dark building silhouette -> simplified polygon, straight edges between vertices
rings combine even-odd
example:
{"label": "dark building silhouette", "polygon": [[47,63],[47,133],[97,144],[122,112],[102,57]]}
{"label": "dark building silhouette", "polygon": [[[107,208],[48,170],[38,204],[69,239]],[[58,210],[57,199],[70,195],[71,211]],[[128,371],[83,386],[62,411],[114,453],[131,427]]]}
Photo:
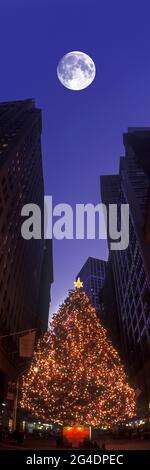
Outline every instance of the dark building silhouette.
{"label": "dark building silhouette", "polygon": [[[21,226],[23,222],[21,211],[24,205],[30,203],[38,204],[42,212],[42,226],[43,224],[44,194],[41,148],[41,111],[36,108],[33,100],[20,101],[0,104],[0,336],[14,332],[35,328],[38,336],[47,329],[50,297],[50,287],[53,280],[52,263],[52,248],[51,241],[40,240],[24,240],[21,235]],[[18,336],[0,339],[0,400],[6,401],[8,395],[8,382],[10,389],[15,382],[20,369],[23,365],[20,361],[18,351]]]}
{"label": "dark building silhouette", "polygon": [[100,303],[102,307],[100,311],[100,317],[102,321],[103,325],[107,330],[108,335],[119,352],[121,355],[122,353],[120,341],[119,322],[117,304],[116,300],[116,296],[114,294],[114,290],[115,290],[113,273],[111,259],[111,258],[110,254],[107,262],[106,265],[106,273],[105,278],[102,289],[100,291]]}
{"label": "dark building silhouette", "polygon": [[[131,378],[138,388],[138,401],[143,410],[148,410],[150,401],[150,129],[133,129],[128,130],[124,135],[125,157],[120,159],[120,170],[119,175],[101,176],[101,194],[103,203],[107,204],[118,203],[118,208],[121,203],[129,204],[130,219],[129,224],[129,245],[126,250],[110,252],[110,261],[112,266],[118,315],[119,319],[122,350]],[[120,221],[120,216],[118,210],[118,226]]]}
{"label": "dark building silhouette", "polygon": [[52,252],[52,244],[51,240],[45,240],[44,252],[43,259],[41,274],[41,279],[39,293],[39,304],[38,308],[39,314],[38,327],[39,331],[45,331],[46,328],[47,330],[48,319],[48,315],[50,303],[50,281],[52,284],[53,276],[53,265],[52,261],[53,257]]}
{"label": "dark building silhouette", "polygon": [[83,281],[83,286],[85,291],[89,297],[91,303],[95,308],[97,312],[97,313],[101,312],[103,307],[102,302],[102,300],[100,294],[102,287],[103,287],[106,273],[106,261],[97,259],[92,257],[89,257],[81,269],[76,278],[80,277],[81,281]]}

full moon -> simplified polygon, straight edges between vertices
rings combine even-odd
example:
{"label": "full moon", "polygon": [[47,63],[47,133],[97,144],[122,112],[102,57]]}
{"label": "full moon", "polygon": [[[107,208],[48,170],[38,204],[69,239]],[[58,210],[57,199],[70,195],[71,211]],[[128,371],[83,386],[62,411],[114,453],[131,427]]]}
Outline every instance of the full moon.
{"label": "full moon", "polygon": [[84,89],[92,83],[95,78],[96,72],[96,68],[94,62],[91,57],[84,53],[79,51],[72,51],[63,56],[61,60],[59,61],[57,69],[57,75],[62,85],[69,89],[76,91]]}

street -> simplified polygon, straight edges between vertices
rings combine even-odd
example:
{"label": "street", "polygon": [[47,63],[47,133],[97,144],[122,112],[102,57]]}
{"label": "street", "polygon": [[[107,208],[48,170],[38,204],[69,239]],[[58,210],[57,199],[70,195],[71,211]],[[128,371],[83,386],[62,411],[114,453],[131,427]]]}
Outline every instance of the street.
{"label": "street", "polygon": [[[11,443],[8,441],[4,441],[0,443],[0,450],[22,450],[29,450],[27,449],[34,450],[47,450],[52,449],[52,450],[57,448],[55,440],[43,439],[25,439],[22,445],[18,445],[15,443]],[[122,439],[114,440],[107,438],[109,439],[105,439],[105,445],[107,450],[150,450],[150,440],[136,440]],[[101,448],[102,442],[97,441],[98,446],[99,444],[99,448]]]}

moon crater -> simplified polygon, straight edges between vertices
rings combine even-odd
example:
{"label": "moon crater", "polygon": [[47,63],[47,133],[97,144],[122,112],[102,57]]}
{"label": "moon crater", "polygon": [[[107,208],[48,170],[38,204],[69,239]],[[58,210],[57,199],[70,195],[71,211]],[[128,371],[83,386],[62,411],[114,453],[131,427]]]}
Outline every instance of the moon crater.
{"label": "moon crater", "polygon": [[82,52],[77,51],[73,51],[63,56],[58,65],[57,70],[57,75],[62,85],[69,89],[77,91],[83,89],[87,87],[92,83],[95,78],[96,72],[96,68],[94,62],[91,57],[86,54]]}

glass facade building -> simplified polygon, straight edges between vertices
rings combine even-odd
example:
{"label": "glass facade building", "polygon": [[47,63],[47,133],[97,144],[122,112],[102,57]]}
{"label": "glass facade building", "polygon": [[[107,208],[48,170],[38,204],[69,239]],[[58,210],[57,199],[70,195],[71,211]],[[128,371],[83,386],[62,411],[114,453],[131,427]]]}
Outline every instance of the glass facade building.
{"label": "glass facade building", "polygon": [[106,261],[97,259],[95,258],[89,257],[81,269],[76,278],[80,277],[81,281],[83,281],[83,286],[85,291],[89,297],[91,303],[95,308],[98,314],[100,312],[103,307],[101,302],[100,293],[101,290],[104,284],[106,273]]}

